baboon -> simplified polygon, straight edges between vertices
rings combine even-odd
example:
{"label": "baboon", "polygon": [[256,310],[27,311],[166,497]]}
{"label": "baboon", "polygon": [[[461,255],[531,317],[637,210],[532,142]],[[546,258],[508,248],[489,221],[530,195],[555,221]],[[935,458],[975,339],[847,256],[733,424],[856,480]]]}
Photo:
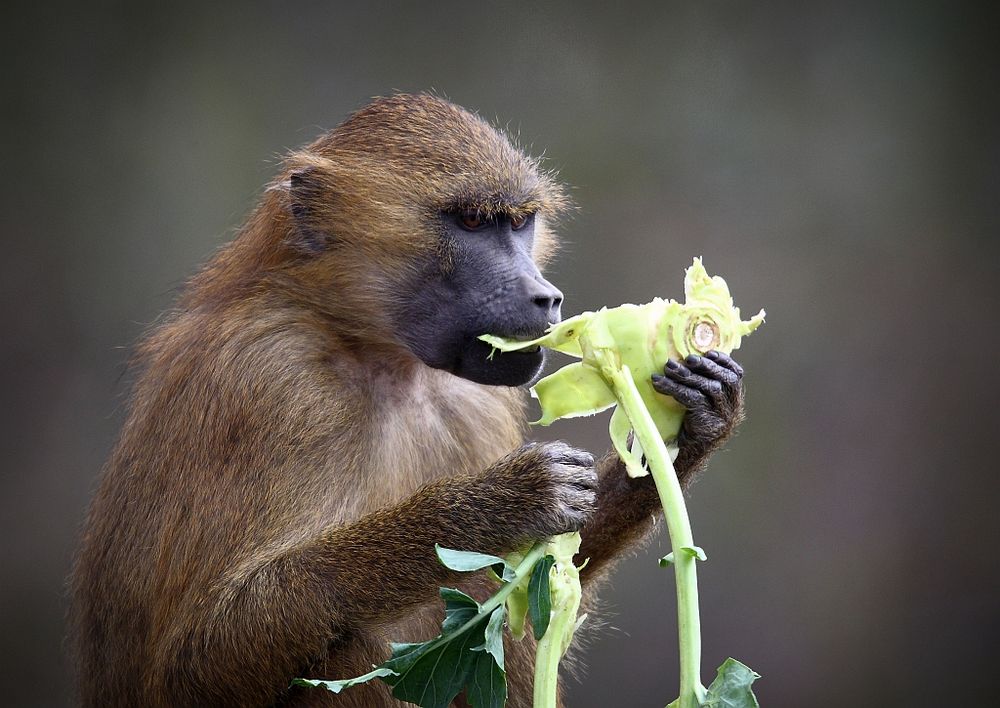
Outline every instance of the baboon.
{"label": "baboon", "polygon": [[[128,417],[90,508],[72,579],[72,622],[81,704],[88,706],[396,706],[387,686],[377,681],[335,694],[288,686],[294,676],[342,678],[363,674],[388,657],[388,641],[420,641],[438,634],[442,613],[436,588],[450,584],[484,600],[494,589],[488,577],[453,574],[437,563],[433,544],[503,555],[537,538],[582,528],[587,593],[621,554],[649,533],[659,503],[650,479],[629,479],[615,455],[600,460],[560,442],[525,444],[525,385],[538,375],[543,352],[496,354],[475,337],[484,333],[531,339],[560,318],[561,293],[539,272],[555,250],[554,224],[570,205],[562,186],[487,122],[439,97],[397,94],[373,102],[307,147],[291,154],[241,231],[190,281],[175,310],[140,344]],[[742,412],[741,369],[727,357],[714,354],[668,364],[655,386],[689,407],[676,467],[687,480],[736,424]],[[533,645],[530,637],[506,647],[510,708],[530,706]]]}

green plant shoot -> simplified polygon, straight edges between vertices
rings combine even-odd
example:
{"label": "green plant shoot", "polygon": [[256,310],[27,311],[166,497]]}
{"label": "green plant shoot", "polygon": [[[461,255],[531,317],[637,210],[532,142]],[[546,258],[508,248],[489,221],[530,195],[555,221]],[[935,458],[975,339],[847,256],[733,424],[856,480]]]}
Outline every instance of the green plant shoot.
{"label": "green plant shoot", "polygon": [[441,587],[440,594],[445,603],[445,616],[439,636],[420,643],[393,644],[391,658],[360,677],[338,680],[294,679],[291,685],[325,689],[334,693],[377,678],[392,687],[393,697],[426,708],[446,708],[463,689],[472,708],[503,708],[506,700],[506,678],[502,635],[505,617],[516,640],[524,637],[525,621],[529,617],[537,641],[534,708],[556,708],[557,667],[583,617],[576,619],[582,593],[578,569],[571,562],[582,541],[578,532],[563,534],[535,544],[523,552],[511,554],[507,559],[480,553],[436,547],[439,562],[453,570],[467,573],[490,568],[501,587],[483,604],[457,589]]}
{"label": "green plant shoot", "polygon": [[[742,337],[754,331],[764,320],[764,311],[743,322],[722,277],[710,277],[698,257],[684,275],[685,303],[657,298],[645,305],[627,305],[580,314],[550,328],[543,337],[525,342],[486,335],[479,337],[501,351],[514,351],[535,346],[544,346],[582,359],[539,381],[531,391],[541,404],[542,416],[537,423],[547,425],[560,418],[591,415],[616,406],[610,421],[610,437],[630,476],[652,474],[663,508],[673,551],[664,561],[674,567],[677,592],[680,657],[680,695],[670,708],[696,708],[707,705],[725,705],[734,708],[754,708],[758,705],[749,685],[758,675],[734,660],[727,660],[708,690],[701,683],[701,641],[696,562],[705,559],[704,551],[695,545],[681,488],[672,464],[677,449],[669,450],[665,441],[675,441],[683,420],[684,408],[673,399],[656,392],[652,386],[652,374],[659,373],[666,360],[716,350],[727,353],[739,347]],[[724,698],[718,694],[723,685],[727,693]],[[734,690],[733,680],[743,682]]]}
{"label": "green plant shoot", "polygon": [[[739,308],[735,307],[726,282],[719,276],[709,277],[700,258],[696,258],[684,277],[685,303],[657,298],[644,305],[625,304],[615,308],[582,313],[551,327],[545,335],[535,340],[521,341],[486,335],[479,337],[500,351],[514,351],[535,346],[542,346],[583,359],[577,363],[568,365],[539,381],[531,391],[541,405],[542,415],[537,424],[548,425],[557,419],[593,415],[619,403],[610,372],[628,370],[639,395],[663,440],[672,440],[677,437],[685,409],[671,398],[657,393],[652,386],[652,375],[661,373],[667,358],[681,360],[691,353],[702,354],[713,349],[728,353],[739,347],[741,339],[763,323],[765,315],[763,310],[746,322],[741,320]],[[627,441],[633,427],[622,405],[611,415],[610,436],[616,450],[626,464],[630,477],[650,474],[643,465],[641,443],[630,448]]]}
{"label": "green plant shoot", "polygon": [[[546,543],[546,555],[537,563],[527,586],[513,592],[507,597],[508,624],[515,639],[523,639],[525,616],[530,615],[534,636],[537,641],[533,694],[533,708],[555,708],[557,704],[558,666],[569,647],[575,631],[586,620],[586,615],[577,616],[582,596],[579,568],[573,564],[573,559],[579,549],[582,540],[578,531],[555,536]],[[507,558],[510,563],[517,559]]]}

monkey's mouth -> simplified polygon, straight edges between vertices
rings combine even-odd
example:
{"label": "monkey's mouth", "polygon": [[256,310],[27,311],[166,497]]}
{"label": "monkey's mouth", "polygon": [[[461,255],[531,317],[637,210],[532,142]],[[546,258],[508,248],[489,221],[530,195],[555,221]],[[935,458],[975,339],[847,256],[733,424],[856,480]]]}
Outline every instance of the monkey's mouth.
{"label": "monkey's mouth", "polygon": [[[452,373],[475,382],[489,385],[522,386],[533,382],[542,369],[545,358],[545,351],[538,344],[519,351],[501,352],[477,338],[468,342],[451,369]],[[526,336],[523,341],[531,341]]]}
{"label": "monkey's mouth", "polygon": [[530,354],[534,354],[538,353],[541,349],[541,345],[533,345],[535,346],[520,349],[518,353]]}
{"label": "monkey's mouth", "polygon": [[[518,355],[537,355],[542,349],[541,345],[536,344],[517,349],[512,349],[508,351],[502,351],[493,349],[491,345],[485,344],[492,352],[491,356],[498,356],[502,354],[506,357],[510,357]],[[521,337],[510,337],[509,339],[521,342],[529,342],[539,337],[523,336]]]}
{"label": "monkey's mouth", "polygon": [[[519,342],[530,342],[542,338],[548,331],[548,326],[545,329],[532,331],[521,330],[513,333],[507,334],[499,332],[490,332],[505,339],[513,340]],[[538,354],[542,348],[538,343],[533,345],[504,352],[508,355],[513,354]]]}

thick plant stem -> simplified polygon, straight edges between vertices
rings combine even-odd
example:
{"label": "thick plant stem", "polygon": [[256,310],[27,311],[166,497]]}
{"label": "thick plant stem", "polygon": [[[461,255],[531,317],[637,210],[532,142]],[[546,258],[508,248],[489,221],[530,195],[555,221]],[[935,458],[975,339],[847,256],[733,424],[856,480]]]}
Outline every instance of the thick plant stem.
{"label": "thick plant stem", "polygon": [[556,708],[557,704],[558,682],[558,668],[562,655],[562,640],[567,624],[575,621],[575,617],[566,612],[555,612],[546,633],[537,644],[534,679],[533,708]]}
{"label": "thick plant stem", "polygon": [[573,559],[580,546],[580,536],[578,532],[559,535],[550,540],[547,547],[554,559],[554,564],[548,569],[551,604],[547,629],[536,647],[533,702],[534,708],[556,708],[558,697],[558,672],[559,664],[569,645],[575,630],[584,617],[577,618],[582,593],[579,577],[579,569],[573,565]]}
{"label": "thick plant stem", "polygon": [[677,599],[680,666],[680,696],[676,705],[680,708],[699,708],[706,691],[700,680],[701,638],[697,581],[696,558],[691,554],[680,549],[694,548],[692,531],[681,487],[666,447],[635,385],[627,366],[617,367],[613,365],[602,367],[602,372],[612,384],[615,395],[630,421],[652,475],[664,512],[673,552]]}

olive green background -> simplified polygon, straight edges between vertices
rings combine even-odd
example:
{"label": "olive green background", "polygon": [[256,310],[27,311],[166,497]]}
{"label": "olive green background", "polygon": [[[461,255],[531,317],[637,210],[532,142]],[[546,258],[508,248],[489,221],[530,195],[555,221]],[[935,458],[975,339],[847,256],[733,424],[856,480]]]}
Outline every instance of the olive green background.
{"label": "olive green background", "polygon": [[[171,303],[184,280],[236,229],[273,173],[279,155],[333,126],[373,95],[433,89],[503,125],[571,186],[580,211],[563,229],[567,245],[550,275],[566,291],[565,313],[680,293],[683,269],[695,254],[726,278],[745,313],[767,307],[768,323],[737,352],[748,373],[748,421],[690,493],[696,539],[710,556],[700,570],[706,682],[727,654],[742,659],[764,675],[757,692],[765,708],[990,705],[1000,628],[995,401],[998,395],[995,275],[998,262],[1000,155],[995,11],[960,3],[751,3],[702,1],[636,4],[600,3],[123,3],[23,4],[2,19],[2,183],[0,285],[3,318],[0,423],[0,704],[62,707],[72,701],[63,647],[64,583],[86,502],[123,419],[131,346]],[[606,607],[568,694],[571,707],[663,706],[677,694],[672,574],[655,566],[667,543],[663,537],[623,565],[603,595]],[[537,430],[537,438],[564,438],[598,452],[606,447],[606,417]]]}

